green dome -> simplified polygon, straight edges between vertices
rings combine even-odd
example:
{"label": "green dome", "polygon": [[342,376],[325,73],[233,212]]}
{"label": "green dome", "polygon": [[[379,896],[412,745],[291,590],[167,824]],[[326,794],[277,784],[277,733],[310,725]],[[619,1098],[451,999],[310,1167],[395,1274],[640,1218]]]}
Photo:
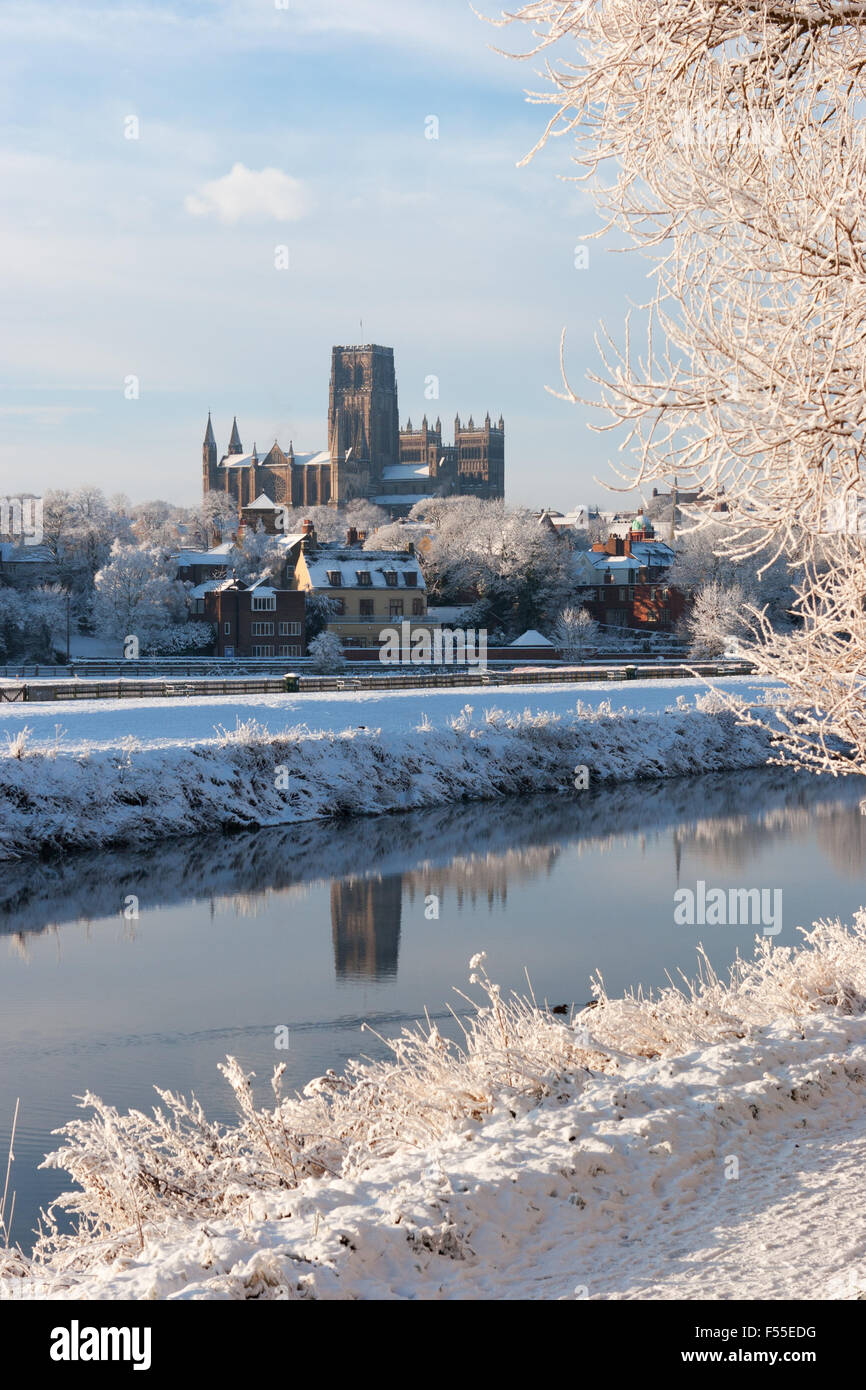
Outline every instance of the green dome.
{"label": "green dome", "polygon": [[631,526],[631,530],[635,532],[644,531],[651,531],[654,529],[650,520],[642,514],[635,518]]}

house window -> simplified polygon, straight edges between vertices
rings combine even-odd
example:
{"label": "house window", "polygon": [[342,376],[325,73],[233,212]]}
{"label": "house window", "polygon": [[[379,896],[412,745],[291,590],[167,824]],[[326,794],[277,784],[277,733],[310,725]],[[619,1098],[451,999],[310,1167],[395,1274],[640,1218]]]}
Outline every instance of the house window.
{"label": "house window", "polygon": [[342,575],[340,570],[334,571],[332,570],[327,572],[328,584],[332,587],[341,587],[342,583]]}
{"label": "house window", "polygon": [[340,616],[345,614],[345,601],[342,597],[338,599],[331,599],[330,602],[333,607],[333,612],[334,616]]}
{"label": "house window", "polygon": [[252,599],[252,611],[273,611],[276,607],[276,596],[272,594],[270,595],[254,595]]}
{"label": "house window", "polygon": [[274,632],[274,626],[273,622],[260,622],[251,623],[251,632],[253,636],[271,636]]}
{"label": "house window", "polygon": [[231,624],[228,620],[224,624],[224,635],[230,635],[231,631]]}
{"label": "house window", "polygon": [[403,616],[404,608],[402,600],[393,600],[389,602],[389,615],[392,617],[399,616]]}
{"label": "house window", "polygon": [[386,583],[389,587],[397,587],[398,576],[395,571],[385,571],[384,575]]}
{"label": "house window", "polygon": [[619,588],[619,598],[620,602],[626,602],[628,592],[626,588]]}
{"label": "house window", "polygon": [[279,645],[278,654],[281,657],[299,657],[301,654],[301,648],[297,645]]}
{"label": "house window", "polygon": [[417,572],[415,571],[404,572],[404,582],[406,586],[413,587],[417,587]]}
{"label": "house window", "polygon": [[264,658],[269,658],[273,656],[273,645],[253,645],[252,650],[253,657]]}
{"label": "house window", "polygon": [[374,616],[374,601],[371,599],[359,599],[359,612],[361,617],[370,617]]}
{"label": "house window", "polygon": [[370,571],[357,571],[356,574],[358,585],[364,587],[370,587],[372,583],[372,580]]}
{"label": "house window", "polygon": [[422,616],[424,611],[423,604],[423,600],[419,598],[414,598],[412,601],[412,612],[413,616]]}
{"label": "house window", "polygon": [[279,636],[300,636],[301,632],[301,623],[297,621],[281,621],[279,624]]}

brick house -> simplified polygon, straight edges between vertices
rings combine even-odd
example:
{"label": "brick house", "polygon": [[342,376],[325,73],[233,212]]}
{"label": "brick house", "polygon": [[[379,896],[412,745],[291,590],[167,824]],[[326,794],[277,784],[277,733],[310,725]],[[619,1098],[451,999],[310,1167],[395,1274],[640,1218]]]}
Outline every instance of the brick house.
{"label": "brick house", "polygon": [[222,657],[296,658],[305,655],[305,602],[303,593],[276,588],[262,581],[248,585],[236,579],[229,579],[204,595],[204,618],[216,626],[215,655]]}
{"label": "brick house", "polygon": [[680,590],[669,584],[667,575],[675,557],[674,549],[656,538],[653,523],[640,511],[624,535],[611,535],[606,542],[594,544],[592,550],[574,553],[573,565],[580,602],[599,623],[609,628],[621,627],[656,630],[671,630],[687,608],[687,600]]}

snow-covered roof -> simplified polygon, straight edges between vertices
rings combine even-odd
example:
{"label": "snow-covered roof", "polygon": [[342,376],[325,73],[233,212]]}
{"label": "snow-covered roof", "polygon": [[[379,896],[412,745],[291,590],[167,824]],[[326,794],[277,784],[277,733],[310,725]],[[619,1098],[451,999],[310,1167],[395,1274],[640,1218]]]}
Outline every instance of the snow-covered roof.
{"label": "snow-covered roof", "polygon": [[396,481],[401,480],[410,481],[414,478],[429,478],[430,474],[429,465],[399,464],[384,467],[382,471],[383,479],[387,481]]}
{"label": "snow-covered roof", "polygon": [[302,454],[293,454],[293,461],[295,465],[308,466],[317,466],[330,464],[331,460],[330,451],[326,449],[312,453]]}
{"label": "snow-covered roof", "polygon": [[220,462],[219,467],[250,467],[254,462],[261,462],[265,460],[276,445],[271,445],[266,449],[260,450],[256,449],[240,454],[226,455]]}
{"label": "snow-covered roof", "polygon": [[664,542],[657,541],[653,542],[633,542],[631,546],[632,554],[638,558],[643,566],[654,567],[671,564],[675,558],[675,551]]}
{"label": "snow-covered roof", "polygon": [[190,597],[195,598],[202,598],[207,593],[222,588],[225,581],[217,580],[207,580],[193,587],[189,592]]}
{"label": "snow-covered roof", "polygon": [[[407,553],[384,551],[367,551],[360,549],[336,548],[332,551],[322,548],[304,558],[310,580],[315,589],[359,589],[413,588],[422,592],[426,587],[422,571],[416,557]],[[385,578],[386,572],[397,572],[398,586],[389,585]],[[359,572],[370,574],[370,582],[361,584],[357,577]],[[415,583],[407,585],[400,575],[415,574]],[[328,574],[339,574],[341,583],[333,584]]]}
{"label": "snow-covered roof", "polygon": [[553,648],[554,644],[536,630],[529,630],[507,645],[510,647],[548,647]]}
{"label": "snow-covered roof", "polygon": [[179,567],[185,567],[205,565],[224,565],[227,561],[228,552],[233,548],[233,542],[225,542],[206,551],[182,550],[175,557]]}
{"label": "snow-covered roof", "polygon": [[377,505],[388,506],[386,505],[406,504],[410,502],[414,505],[417,501],[432,500],[433,494],[421,494],[407,493],[405,494],[391,494],[381,495],[370,498],[370,501]]}
{"label": "snow-covered roof", "polygon": [[247,505],[246,510],[250,509],[263,510],[279,510],[278,505],[263,492],[255,501]]}

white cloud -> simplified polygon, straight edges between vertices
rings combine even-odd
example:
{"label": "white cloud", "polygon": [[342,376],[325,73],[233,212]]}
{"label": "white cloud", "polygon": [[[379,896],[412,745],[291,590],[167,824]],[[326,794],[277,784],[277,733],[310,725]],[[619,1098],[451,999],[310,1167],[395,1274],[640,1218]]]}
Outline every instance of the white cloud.
{"label": "white cloud", "polygon": [[299,221],[310,211],[313,205],[312,196],[304,183],[275,168],[265,168],[259,171],[249,169],[241,163],[236,163],[228,174],[219,179],[206,183],[184,200],[188,212],[196,216],[216,216],[224,223],[235,223],[244,219],[287,221]]}

